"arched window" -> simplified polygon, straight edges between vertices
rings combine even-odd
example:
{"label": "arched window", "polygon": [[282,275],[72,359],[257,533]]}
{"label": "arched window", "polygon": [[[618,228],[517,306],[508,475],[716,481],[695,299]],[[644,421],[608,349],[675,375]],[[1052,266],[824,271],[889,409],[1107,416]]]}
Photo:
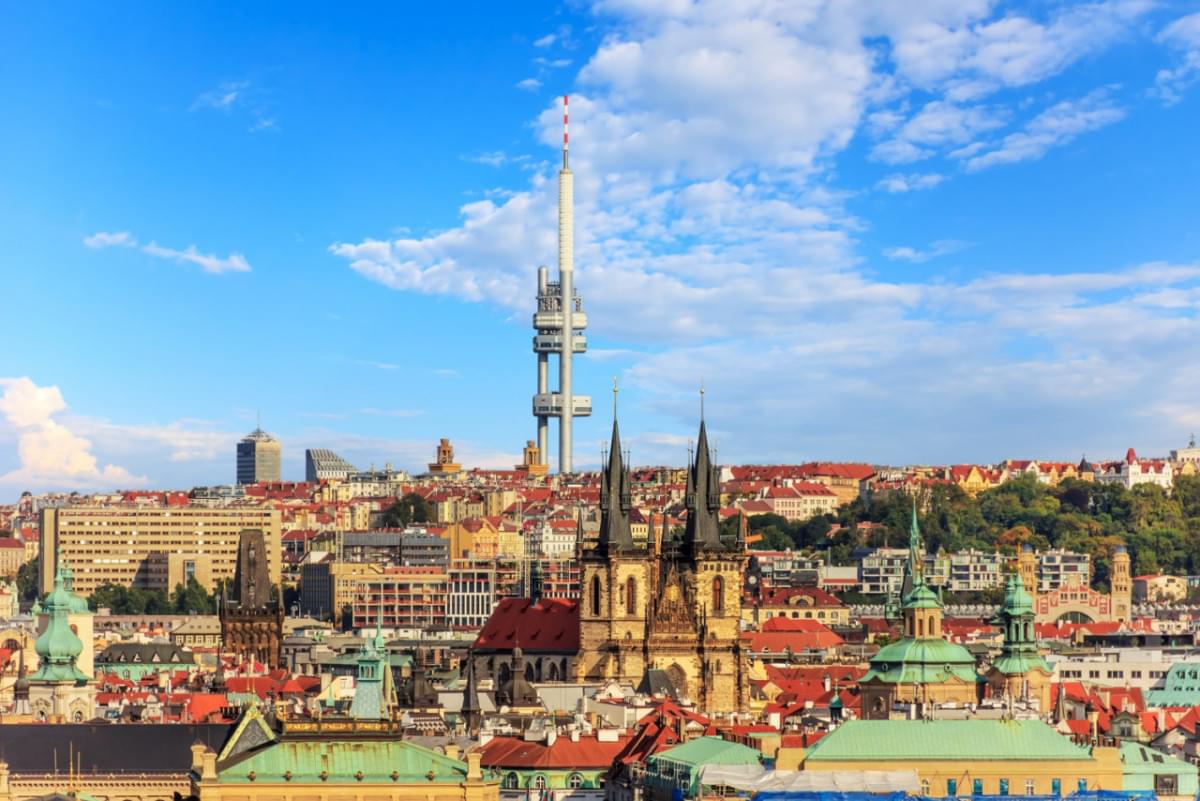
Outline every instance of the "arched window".
{"label": "arched window", "polygon": [[532,785],[533,789],[542,790],[546,789],[547,783],[546,776],[539,774],[534,777]]}
{"label": "arched window", "polygon": [[916,619],[917,634],[915,635],[919,638],[924,637],[924,622],[922,618],[918,617]]}
{"label": "arched window", "polygon": [[724,585],[723,578],[719,575],[713,578],[712,587],[712,607],[714,612],[722,612],[724,608]]}
{"label": "arched window", "polygon": [[631,576],[627,578],[626,587],[626,610],[628,615],[632,615],[636,614],[637,606],[637,587],[635,578]]}
{"label": "arched window", "polygon": [[592,577],[591,588],[591,612],[594,617],[599,617],[601,614],[601,582],[599,576],[597,575]]}
{"label": "arched window", "polygon": [[578,773],[573,773],[569,776],[568,785],[571,789],[578,789],[582,787],[584,783],[584,779],[582,775]]}
{"label": "arched window", "polygon": [[503,787],[506,789],[519,789],[519,776],[514,772],[509,772],[504,776]]}

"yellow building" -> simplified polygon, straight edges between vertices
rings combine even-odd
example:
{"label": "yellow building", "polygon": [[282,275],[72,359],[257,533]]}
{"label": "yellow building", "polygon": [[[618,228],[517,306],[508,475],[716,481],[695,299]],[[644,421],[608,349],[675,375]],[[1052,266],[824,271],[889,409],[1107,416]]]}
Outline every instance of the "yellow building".
{"label": "yellow building", "polygon": [[499,801],[499,781],[483,778],[479,753],[468,754],[466,763],[459,760],[452,745],[451,754],[440,753],[401,739],[401,725],[392,721],[333,720],[286,724],[281,735],[266,723],[255,707],[249,708],[219,754],[202,744],[193,745],[192,794],[200,801],[417,801]]}
{"label": "yellow building", "polygon": [[1103,622],[1114,621],[1129,622],[1132,618],[1133,581],[1129,554],[1125,546],[1117,546],[1112,556],[1111,591],[1107,594],[1101,593],[1088,586],[1086,574],[1077,574],[1057,588],[1044,592],[1038,592],[1038,557],[1030,546],[1023,545],[1017,559],[1017,570],[1021,577],[1025,588],[1033,597],[1036,623],[1067,621],[1072,622]]}
{"label": "yellow building", "polygon": [[580,607],[580,655],[576,665],[578,681],[613,680],[637,685],[649,669],[663,672],[677,691],[707,712],[734,712],[746,709],[747,667],[738,636],[742,585],[746,561],[744,542],[726,543],[721,541],[718,514],[720,506],[718,472],[710,460],[705,425],[701,423],[695,462],[689,468],[685,498],[688,522],[681,542],[664,535],[662,549],[635,545],[630,525],[631,497],[630,476],[622,454],[616,421],[601,490],[601,526],[597,542],[582,553],[582,595]]}
{"label": "yellow building", "polygon": [[1066,796],[1079,790],[1122,790],[1123,768],[1118,748],[1079,746],[1040,720],[851,720],[831,731],[806,752],[801,767],[807,772],[916,771],[923,795],[935,797],[975,795],[1043,795]]}
{"label": "yellow building", "polygon": [[453,447],[448,438],[441,438],[436,451],[435,462],[428,464],[429,473],[435,475],[454,475],[462,471],[462,465],[455,462]]}
{"label": "yellow building", "polygon": [[170,591],[193,576],[209,591],[214,589],[218,580],[234,578],[240,532],[249,529],[262,530],[266,542],[270,582],[277,584],[280,580],[281,562],[280,511],[265,507],[205,508],[68,507],[42,510],[39,573],[42,593],[51,591],[57,566],[56,555],[74,568],[74,591],[85,597],[104,584]]}

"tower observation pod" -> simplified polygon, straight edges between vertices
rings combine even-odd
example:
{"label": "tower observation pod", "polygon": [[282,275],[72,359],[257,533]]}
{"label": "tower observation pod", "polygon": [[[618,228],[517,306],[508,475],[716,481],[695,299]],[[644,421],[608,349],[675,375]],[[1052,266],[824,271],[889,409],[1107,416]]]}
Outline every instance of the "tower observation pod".
{"label": "tower observation pod", "polygon": [[[568,97],[563,97],[563,128],[562,167],[559,173],[558,282],[551,282],[547,266],[538,267],[537,309],[533,317],[533,349],[537,357],[537,392],[533,398],[533,414],[537,421],[537,443],[541,459],[547,459],[549,452],[549,418],[559,417],[559,473],[573,472],[573,418],[591,415],[591,397],[573,392],[573,354],[586,352],[587,344],[583,332],[587,323],[581,299],[573,287],[573,176],[569,168]],[[552,392],[549,387],[549,361],[552,354],[559,357],[559,389]]]}

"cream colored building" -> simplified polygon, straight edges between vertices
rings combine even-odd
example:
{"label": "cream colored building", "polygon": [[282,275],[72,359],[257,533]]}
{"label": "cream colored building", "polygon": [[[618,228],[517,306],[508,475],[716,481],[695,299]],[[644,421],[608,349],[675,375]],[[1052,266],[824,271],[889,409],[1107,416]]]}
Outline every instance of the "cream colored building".
{"label": "cream colored building", "polygon": [[41,560],[39,575],[42,592],[51,590],[57,564],[53,554],[66,561],[74,572],[74,591],[85,597],[104,584],[169,591],[192,575],[208,590],[214,590],[217,580],[234,578],[240,531],[247,529],[262,529],[267,545],[270,582],[280,582],[281,560],[281,523],[279,510],[265,507],[202,508],[72,507],[42,510],[40,552],[48,557]]}

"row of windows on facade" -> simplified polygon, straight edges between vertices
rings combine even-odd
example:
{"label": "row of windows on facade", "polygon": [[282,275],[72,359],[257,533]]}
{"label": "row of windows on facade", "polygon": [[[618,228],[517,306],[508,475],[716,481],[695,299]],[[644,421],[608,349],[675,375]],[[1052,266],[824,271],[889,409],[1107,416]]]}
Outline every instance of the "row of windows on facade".
{"label": "row of windows on facade", "polygon": [[[638,613],[637,592],[637,580],[631,576],[625,581],[624,604],[627,611],[630,615]],[[591,604],[591,613],[594,618],[602,615],[602,583],[599,576],[593,576],[590,596]],[[712,580],[712,599],[711,612],[724,612],[724,580],[720,575]]]}
{"label": "row of windows on facade", "polygon": [[[1083,677],[1083,670],[1072,670],[1062,669],[1059,674],[1064,678],[1071,678],[1078,679]],[[1105,677],[1109,679],[1125,679],[1125,670],[1106,670]],[[1162,678],[1166,675],[1166,671],[1152,670],[1148,672],[1148,677],[1152,679]],[[1134,679],[1141,679],[1143,676],[1143,670],[1130,670],[1129,678]],[[1097,679],[1101,677],[1101,670],[1088,670],[1087,677],[1091,679]],[[1195,671],[1193,671],[1193,678],[1195,675]]]}
{"label": "row of windows on facade", "polygon": [[[545,790],[548,786],[548,778],[543,774],[536,774],[527,780],[526,786],[528,789]],[[519,775],[514,772],[510,772],[505,775],[502,783],[503,789],[521,789]],[[583,788],[586,780],[581,773],[571,773],[568,778],[568,787],[572,789],[578,789]],[[598,781],[598,787],[604,787],[604,778],[600,777]]]}

